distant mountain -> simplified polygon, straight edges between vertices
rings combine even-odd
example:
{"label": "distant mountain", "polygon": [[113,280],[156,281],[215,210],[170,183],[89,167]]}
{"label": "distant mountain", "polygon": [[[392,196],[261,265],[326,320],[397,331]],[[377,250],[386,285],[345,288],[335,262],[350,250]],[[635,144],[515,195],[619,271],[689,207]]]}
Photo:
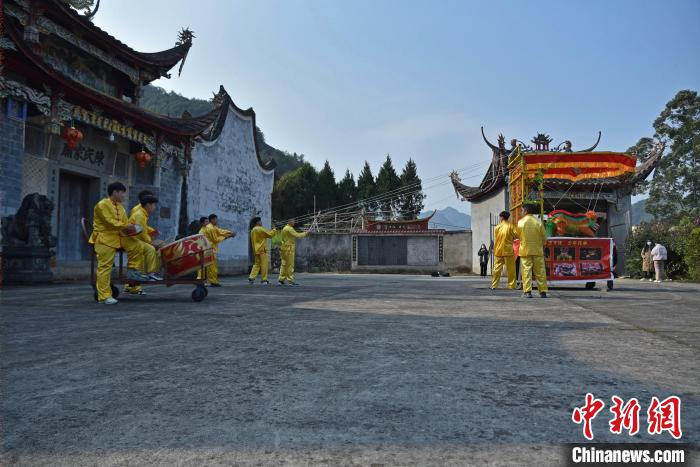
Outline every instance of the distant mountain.
{"label": "distant mountain", "polygon": [[[449,230],[463,230],[471,228],[471,216],[467,214],[450,207],[446,207],[437,211],[429,223],[429,228]],[[420,218],[429,216],[433,211],[426,211],[420,214]]]}
{"label": "distant mountain", "polygon": [[643,199],[632,204],[631,209],[631,221],[632,225],[637,225],[643,222],[649,222],[653,219],[652,215],[646,212],[645,207],[647,199]]}
{"label": "distant mountain", "polygon": [[[210,100],[185,97],[173,91],[168,92],[163,88],[151,85],[146,85],[143,90],[143,95],[140,102],[141,106],[153,112],[173,117],[181,117],[186,110],[191,116],[199,116],[207,113],[214,108]],[[290,153],[275,148],[266,143],[264,133],[256,126],[256,137],[262,161],[273,159],[277,164],[275,171],[275,178],[278,179],[283,175],[301,166],[304,161],[304,156]]]}

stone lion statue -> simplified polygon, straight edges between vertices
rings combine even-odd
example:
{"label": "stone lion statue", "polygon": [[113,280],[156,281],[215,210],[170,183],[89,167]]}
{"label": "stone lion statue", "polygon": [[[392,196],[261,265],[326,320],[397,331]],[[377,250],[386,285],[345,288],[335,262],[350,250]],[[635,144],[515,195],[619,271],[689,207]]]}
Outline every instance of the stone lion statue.
{"label": "stone lion statue", "polygon": [[46,196],[38,193],[33,193],[24,197],[20,207],[15,215],[2,218],[2,238],[4,246],[33,246],[51,248],[55,246],[55,238],[51,234],[51,215],[54,208],[53,202]]}

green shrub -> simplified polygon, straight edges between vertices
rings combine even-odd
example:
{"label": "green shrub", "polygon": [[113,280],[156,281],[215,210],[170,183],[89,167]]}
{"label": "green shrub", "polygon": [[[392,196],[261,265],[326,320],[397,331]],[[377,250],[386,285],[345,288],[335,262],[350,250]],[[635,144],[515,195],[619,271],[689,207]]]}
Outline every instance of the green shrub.
{"label": "green shrub", "polygon": [[691,280],[698,282],[700,282],[700,227],[693,229],[689,236],[687,238],[685,245],[685,260],[688,270],[688,275]]}
{"label": "green shrub", "polygon": [[682,220],[679,225],[672,225],[660,223],[641,223],[630,233],[624,246],[625,256],[625,272],[632,277],[642,277],[642,266],[641,251],[646,241],[651,240],[655,243],[661,243],[666,247],[668,254],[668,259],[665,266],[667,277],[676,278],[688,277],[688,265],[685,259],[686,241],[692,230],[692,223]]}

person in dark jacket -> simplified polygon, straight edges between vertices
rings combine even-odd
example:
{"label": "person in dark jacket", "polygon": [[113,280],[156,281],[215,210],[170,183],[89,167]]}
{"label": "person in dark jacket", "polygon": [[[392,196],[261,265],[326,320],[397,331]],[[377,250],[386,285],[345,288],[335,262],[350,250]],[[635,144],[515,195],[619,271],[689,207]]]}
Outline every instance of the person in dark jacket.
{"label": "person in dark jacket", "polygon": [[481,277],[487,277],[487,269],[489,258],[489,251],[483,243],[482,243],[481,247],[478,253],[480,261],[480,273]]}

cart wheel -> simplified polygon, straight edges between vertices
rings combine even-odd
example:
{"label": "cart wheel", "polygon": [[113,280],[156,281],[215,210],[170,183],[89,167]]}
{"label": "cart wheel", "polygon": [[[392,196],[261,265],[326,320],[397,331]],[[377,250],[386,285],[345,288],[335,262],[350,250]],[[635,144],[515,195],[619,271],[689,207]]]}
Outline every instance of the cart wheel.
{"label": "cart wheel", "polygon": [[595,288],[595,282],[588,282],[585,284],[585,288],[588,290],[591,290]]}
{"label": "cart wheel", "polygon": [[614,286],[614,281],[612,280],[608,280],[607,283],[607,290],[613,290]]}
{"label": "cart wheel", "polygon": [[198,286],[198,287],[194,289],[192,293],[192,297],[193,301],[198,302],[199,302],[203,301],[206,296],[206,289],[202,286]]}
{"label": "cart wheel", "polygon": [[112,285],[111,284],[112,298],[117,299],[119,295],[119,290],[116,286]]}

